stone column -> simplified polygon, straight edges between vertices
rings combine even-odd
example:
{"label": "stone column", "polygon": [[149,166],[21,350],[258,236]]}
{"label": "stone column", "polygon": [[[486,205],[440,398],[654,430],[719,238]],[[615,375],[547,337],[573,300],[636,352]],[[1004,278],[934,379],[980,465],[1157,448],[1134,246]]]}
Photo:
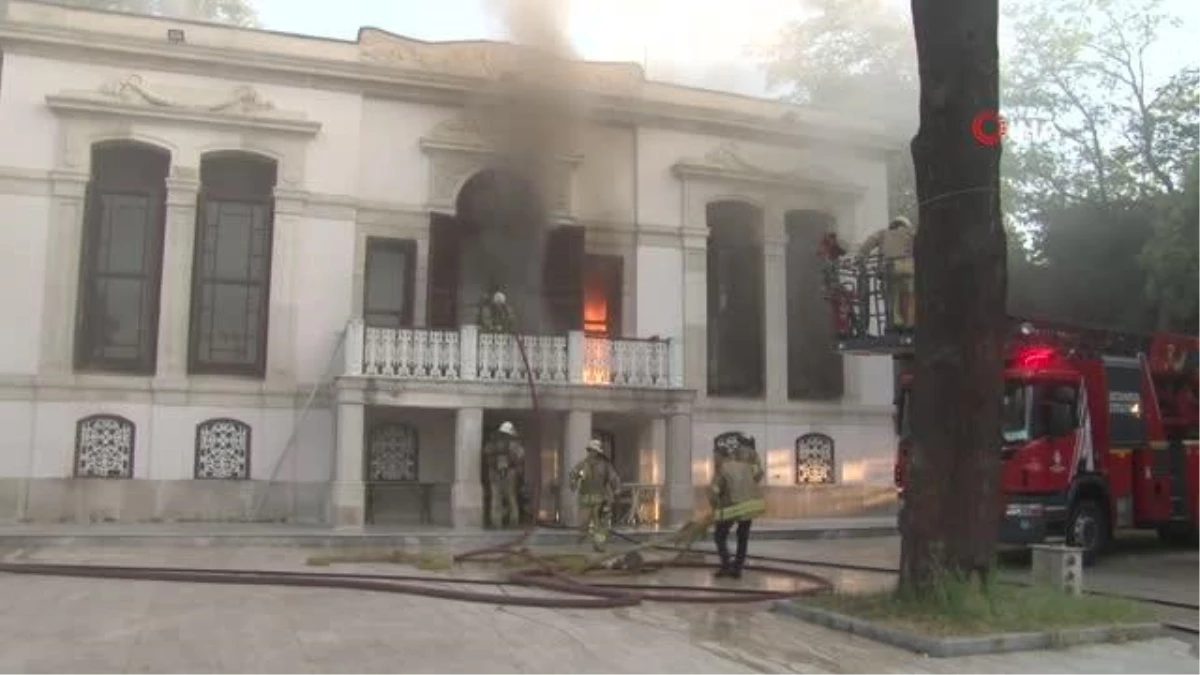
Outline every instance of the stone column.
{"label": "stone column", "polygon": [[294,337],[297,332],[297,300],[295,290],[295,260],[299,227],[305,205],[302,194],[291,190],[276,188],[275,193],[275,212],[273,228],[268,335],[267,370],[267,379],[277,381],[293,381],[296,376]]}
{"label": "stone column", "polygon": [[694,508],[695,492],[693,477],[692,438],[692,419],[690,414],[675,413],[668,416],[666,422],[666,438],[667,446],[663,493],[666,509],[660,509],[660,516],[664,525],[673,526],[683,524],[692,518]]}
{"label": "stone column", "polygon": [[577,525],[579,516],[575,496],[570,490],[569,475],[572,468],[586,456],[586,445],[591,440],[593,417],[591,411],[571,410],[567,415],[562,446],[560,504],[561,521],[568,525]]}
{"label": "stone column", "polygon": [[196,168],[174,166],[167,181],[166,215],[165,222],[157,363],[157,377],[163,380],[184,380],[187,376],[191,305],[192,275],[194,261],[195,233],[199,185]]}
{"label": "stone column", "polygon": [[770,402],[786,402],[788,397],[788,320],[786,266],[786,239],[783,235],[781,227],[777,228],[767,225],[763,244],[764,296],[764,355],[766,400]]}
{"label": "stone column", "polygon": [[412,313],[414,327],[422,328],[427,325],[427,306],[428,290],[429,256],[431,240],[430,232],[428,228],[428,219],[426,219],[426,228],[421,235],[416,237],[417,249],[416,253]]}
{"label": "stone column", "polygon": [[483,410],[479,408],[462,408],[457,411],[455,425],[454,448],[454,481],[451,488],[451,509],[452,523],[455,528],[483,526],[483,498],[481,465],[482,459],[483,424]]}
{"label": "stone column", "polygon": [[365,406],[361,403],[338,401],[336,416],[336,430],[337,436],[335,480],[332,491],[333,523],[335,527],[361,528],[365,522],[364,439]]}
{"label": "stone column", "polygon": [[66,375],[72,373],[76,314],[83,235],[85,196],[89,175],[84,171],[53,171],[50,176],[52,196],[48,227],[45,277],[41,281],[44,285],[42,313],[40,369],[43,374]]}
{"label": "stone column", "polygon": [[707,230],[688,230],[683,236],[683,313],[684,387],[696,389],[698,399],[704,399],[707,395]]}

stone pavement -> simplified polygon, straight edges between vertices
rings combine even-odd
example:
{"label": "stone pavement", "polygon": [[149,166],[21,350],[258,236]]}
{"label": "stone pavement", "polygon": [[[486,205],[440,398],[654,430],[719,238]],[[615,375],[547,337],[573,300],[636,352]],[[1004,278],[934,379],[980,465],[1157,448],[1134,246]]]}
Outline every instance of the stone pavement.
{"label": "stone pavement", "polygon": [[[431,526],[371,526],[356,528],[334,528],[316,525],[263,523],[97,523],[93,524],[0,524],[0,546],[102,545],[206,546],[215,545],[311,547],[334,546],[376,546],[453,545],[457,542],[478,546],[506,541],[518,534],[519,530],[485,530],[481,528],[454,528]],[[790,520],[764,520],[756,523],[753,538],[757,540],[815,540],[888,536],[896,532],[896,516],[888,515]],[[538,528],[529,541],[543,545],[566,544],[574,541],[578,533],[572,528]],[[649,526],[634,528],[618,528],[618,532],[638,540],[646,540],[676,530]]]}
{"label": "stone pavement", "polygon": [[[1186,644],[1171,639],[1053,651],[951,659],[927,659],[902,650],[763,611],[764,607],[647,604],[619,610],[555,610],[484,605],[360,591],[98,580],[0,575],[0,633],[5,639],[0,655],[0,672],[728,672],[1197,672],[1197,661]],[[8,558],[76,563],[322,570],[304,567],[306,552],[280,547],[60,547],[6,552]],[[819,551],[866,557],[869,540],[761,544],[760,553],[812,557]],[[328,570],[355,573],[423,574],[405,566],[378,565],[334,565]],[[865,589],[887,585],[887,574],[843,573],[840,583]],[[699,573],[682,572],[669,583],[710,581]],[[749,576],[736,584],[772,587],[773,581]],[[497,595],[530,591],[496,586]],[[877,553],[892,544],[886,541],[873,543]]]}

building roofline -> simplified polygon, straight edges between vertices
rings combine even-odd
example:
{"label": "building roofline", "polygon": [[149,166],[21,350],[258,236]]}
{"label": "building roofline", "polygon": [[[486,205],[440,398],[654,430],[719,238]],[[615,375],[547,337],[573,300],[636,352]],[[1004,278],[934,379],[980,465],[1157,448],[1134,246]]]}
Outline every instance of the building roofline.
{"label": "building roofline", "polygon": [[[46,0],[8,0],[6,20],[0,24],[0,45],[7,49],[24,47],[48,58],[59,54],[104,55],[108,61],[172,62],[176,71],[189,63],[211,65],[244,76],[252,72],[267,82],[284,74],[336,81],[343,90],[350,84],[368,94],[381,93],[401,98],[450,102],[480,91],[489,81],[490,56],[510,54],[511,43],[493,40],[423,41],[364,25],[353,41],[196,21],[63,6]],[[569,63],[584,70],[603,87],[585,86],[584,99],[616,120],[670,127],[699,124],[710,131],[794,142],[817,141],[849,147],[874,155],[895,146],[885,127],[876,121],[800,106],[782,101],[646,79],[643,67],[633,62],[573,61]],[[173,45],[148,37],[178,26],[195,26],[201,33],[199,41]],[[104,15],[120,22],[117,29],[91,30],[79,27],[78,14]],[[250,33],[277,41],[274,47],[254,48],[227,43]],[[305,43],[326,45],[345,52],[312,56],[304,47]],[[471,72],[472,59],[479,62],[482,72]],[[442,68],[421,67],[431,62]]]}

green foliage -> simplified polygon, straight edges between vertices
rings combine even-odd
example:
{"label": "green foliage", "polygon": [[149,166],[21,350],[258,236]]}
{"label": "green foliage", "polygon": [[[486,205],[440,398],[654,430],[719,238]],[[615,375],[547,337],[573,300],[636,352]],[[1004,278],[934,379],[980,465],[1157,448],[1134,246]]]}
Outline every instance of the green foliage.
{"label": "green foliage", "polygon": [[1025,271],[1038,289],[1054,289],[1053,293],[1038,293],[1024,306],[1009,306],[1015,314],[1037,317],[1049,317],[1084,325],[1130,330],[1144,330],[1152,327],[1152,314],[1143,300],[1144,272],[1133,252],[1141,250],[1153,236],[1157,210],[1145,202],[1130,200],[1104,203],[1088,202],[1048,206],[1037,217],[1045,224],[1039,248],[1040,261]]}
{"label": "green foliage", "polygon": [[785,85],[789,88],[789,97],[796,102],[832,107],[879,115],[893,108],[909,105],[915,111],[918,78],[916,56],[910,23],[904,15],[891,9],[881,0],[807,0],[802,3],[813,15],[790,24],[784,28],[778,41],[768,52],[772,64],[768,70],[768,81],[772,86]]}
{"label": "green foliage", "polygon": [[1197,290],[1198,269],[1197,252],[1200,248],[1200,189],[1200,172],[1194,163],[1185,182],[1183,192],[1163,198],[1158,221],[1153,236],[1137,258],[1146,276],[1145,293],[1159,308],[1157,326],[1194,334],[1200,330],[1197,308],[1200,301]]}
{"label": "green foliage", "polygon": [[[1200,129],[1200,73],[1193,67],[1171,74],[1154,73],[1144,56],[1164,29],[1179,24],[1162,10],[1162,0],[1011,0],[1005,3],[1002,29],[1010,32],[1015,50],[1002,56],[1002,107],[1012,130],[1002,154],[1002,196],[1009,239],[1009,311],[1130,330],[1158,327],[1186,330],[1195,325],[1197,271],[1195,176],[1187,173],[1197,163]],[[785,28],[769,56],[775,60],[768,73],[773,84],[787,86],[787,97],[798,102],[874,115],[901,107],[916,112],[918,79],[911,20],[877,0],[807,0],[811,15]],[[897,138],[897,153],[889,159],[889,206],[893,212],[915,217],[917,202],[906,138]]]}
{"label": "green foliage", "polygon": [[176,18],[214,22],[244,27],[259,27],[258,19],[251,0],[56,0],[57,4],[93,9],[126,12]]}
{"label": "green foliage", "polygon": [[1013,632],[1036,631],[1138,623],[1153,620],[1153,614],[1134,602],[1122,599],[1090,596],[1072,596],[1059,589],[1038,586],[1026,587],[946,576],[939,579],[920,594],[887,592],[859,595],[816,596],[811,602],[833,611],[922,634],[937,636],[961,636]]}

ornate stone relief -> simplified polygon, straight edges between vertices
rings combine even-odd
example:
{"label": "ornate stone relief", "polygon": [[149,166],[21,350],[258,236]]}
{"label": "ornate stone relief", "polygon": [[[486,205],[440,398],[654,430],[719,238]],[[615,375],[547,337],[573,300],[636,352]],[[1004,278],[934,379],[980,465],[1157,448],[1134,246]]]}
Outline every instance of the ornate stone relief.
{"label": "ornate stone relief", "polygon": [[[414,40],[372,29],[364,29],[359,36],[360,51],[364,60],[406,69],[490,80],[522,76],[526,69],[522,66],[523,60],[535,55],[529,48],[507,43],[478,41],[446,43],[431,43]],[[570,61],[562,64],[570,70],[569,81],[582,89],[604,93],[629,95],[637,91],[645,81],[641,69],[633,63],[597,63]]]}
{"label": "ornate stone relief", "polygon": [[99,94],[125,103],[174,108],[188,108],[212,112],[225,112],[237,114],[253,114],[276,110],[274,104],[264,98],[262,94],[250,86],[242,85],[235,87],[223,94],[214,96],[209,92],[173,88],[169,91],[162,87],[153,88],[146,84],[140,75],[132,74],[123,78],[103,84],[98,90]]}
{"label": "ornate stone relief", "polygon": [[240,85],[223,90],[216,90],[147,83],[141,75],[131,74],[104,83],[91,90],[74,90],[46,96],[47,104],[54,110],[91,116],[108,114],[125,118],[133,116],[180,119],[192,122],[205,122],[314,136],[320,129],[321,123],[311,120],[302,112],[280,110],[253,87]]}

